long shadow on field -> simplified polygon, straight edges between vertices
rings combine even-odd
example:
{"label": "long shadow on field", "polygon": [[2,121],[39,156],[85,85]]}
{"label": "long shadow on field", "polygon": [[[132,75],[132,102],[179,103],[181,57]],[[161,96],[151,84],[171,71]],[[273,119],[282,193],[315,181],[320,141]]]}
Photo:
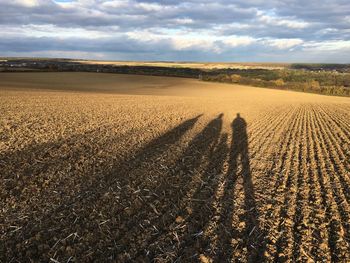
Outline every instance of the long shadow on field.
{"label": "long shadow on field", "polygon": [[[247,261],[252,262],[261,261],[260,246],[261,235],[259,226],[258,215],[255,199],[254,188],[251,176],[248,148],[248,138],[245,120],[238,115],[232,124],[232,142],[230,152],[227,146],[227,134],[220,135],[222,124],[222,114],[212,121],[190,142],[188,147],[166,176],[166,182],[161,183],[155,191],[163,193],[162,197],[157,196],[152,202],[159,202],[161,209],[138,212],[134,215],[139,223],[148,218],[148,226],[132,228],[132,224],[125,228],[126,238],[122,239],[123,246],[119,253],[127,250],[130,261],[144,260],[147,256],[150,260],[187,262],[197,259],[200,253],[205,255],[209,253],[214,262],[229,262],[233,260],[240,260],[240,254],[235,255],[231,240],[236,239],[241,251],[246,250]],[[239,175],[243,176],[244,206],[246,213],[241,217],[246,226],[242,232],[232,227],[232,218],[235,211],[233,204],[235,199],[234,188]],[[218,214],[220,218],[216,230],[217,243],[214,253],[210,251],[214,241],[203,232],[214,225],[210,225]],[[226,176],[221,176],[226,158],[229,152],[229,166]],[[216,193],[224,180],[223,195],[217,200]],[[217,206],[221,206],[217,215]],[[242,170],[238,171],[240,165]],[[125,261],[125,257],[120,259]]]}
{"label": "long shadow on field", "polygon": [[[175,219],[180,217],[184,220],[197,214],[199,207],[192,207],[191,200],[200,200],[201,196],[201,190],[212,180],[209,177],[209,172],[202,173],[202,164],[208,159],[212,162],[219,159],[212,158],[214,153],[213,149],[217,146],[219,140],[223,122],[221,113],[218,117],[212,120],[190,141],[180,157],[174,163],[153,189],[155,195],[147,199],[147,204],[130,215],[125,215],[121,222],[126,222],[127,216],[130,216],[142,224],[136,225],[132,222],[126,223],[125,231],[117,238],[120,243],[123,244],[117,252],[119,261],[126,261],[126,256],[130,256],[132,260],[144,260],[146,256],[151,260],[157,258],[161,261],[165,261],[173,259],[170,253],[177,258],[180,248],[174,249],[173,235],[176,231],[178,240],[184,243],[188,233],[188,228],[183,228],[177,231],[178,226]],[[210,166],[214,169],[215,163]],[[127,255],[122,253],[127,251]]]}
{"label": "long shadow on field", "polygon": [[[213,230],[218,238],[214,258],[215,262],[226,262],[234,258],[234,249],[231,244],[232,239],[242,239],[238,245],[247,248],[249,262],[259,261],[259,225],[249,161],[248,140],[245,120],[238,115],[232,124],[232,141],[230,150],[227,145],[228,134],[221,134],[223,122],[221,113],[191,139],[184,149],[174,154],[169,152],[195,124],[200,116],[187,120],[118,162],[108,160],[107,164],[111,165],[112,171],[100,173],[82,183],[73,195],[63,196],[61,200],[42,212],[37,208],[27,221],[17,221],[12,224],[22,227],[15,231],[10,227],[6,229],[0,250],[0,261],[20,260],[49,261],[51,257],[62,262],[67,262],[71,256],[80,261],[89,262],[94,260],[123,262],[130,261],[172,261],[177,260],[186,262],[198,259],[199,253],[206,254],[208,248],[213,240],[206,237],[203,232],[212,222],[213,218],[218,216],[218,227]],[[233,204],[235,197],[234,188],[240,173],[243,179],[245,213],[243,217],[246,230],[239,232],[232,227],[232,219],[235,208]],[[57,142],[49,145],[34,146],[4,158],[4,160],[20,160],[19,163],[29,162],[31,157],[40,159],[42,149],[53,147],[57,147]],[[76,142],[85,141],[99,133],[80,136],[58,143],[72,145]],[[40,170],[57,168],[54,163],[63,162],[58,156],[50,160],[49,167],[39,166]],[[76,161],[82,153],[73,151],[68,162]],[[216,193],[219,189],[223,189],[223,196],[216,197]],[[224,165],[228,158],[228,172],[224,174]],[[241,164],[242,172],[237,171]],[[42,175],[38,172],[33,177]]]}
{"label": "long shadow on field", "polygon": [[[260,260],[259,248],[261,245],[258,240],[261,236],[259,228],[259,217],[256,205],[254,190],[251,174],[248,147],[248,137],[246,127],[247,125],[244,119],[238,113],[236,118],[232,121],[232,139],[229,157],[229,165],[225,180],[223,194],[221,201],[222,207],[220,223],[218,229],[218,252],[215,258],[216,262],[231,262],[231,259],[240,261],[239,256],[234,254],[239,245],[242,250],[245,245],[247,252],[247,262],[256,262]],[[245,213],[243,217],[245,228],[244,232],[240,232],[232,227],[232,220],[235,209],[234,202],[237,198],[236,194],[234,190],[239,174],[243,176],[244,203]],[[241,164],[241,172],[238,171],[239,164]],[[235,239],[234,245],[230,242]],[[238,239],[242,240],[237,245]]]}
{"label": "long shadow on field", "polygon": [[[117,215],[121,211],[125,210],[124,204],[120,204],[119,200],[123,201],[123,197],[128,197],[129,190],[128,186],[130,182],[137,181],[141,183],[145,178],[137,178],[133,177],[132,171],[157,158],[167,151],[171,145],[179,141],[184,134],[193,127],[201,115],[181,123],[176,127],[150,142],[145,146],[138,150],[122,161],[113,164],[113,171],[101,176],[84,181],[74,196],[62,196],[60,202],[44,212],[34,211],[30,221],[20,219],[15,223],[21,227],[19,231],[15,231],[10,227],[4,230],[1,250],[5,251],[0,258],[6,262],[11,259],[32,259],[36,261],[47,261],[54,255],[65,262],[72,253],[62,250],[56,250],[55,247],[62,247],[61,243],[64,241],[65,246],[75,247],[74,255],[79,259],[87,251],[94,251],[90,256],[104,255],[104,241],[107,248],[115,245],[115,234],[111,233],[111,229],[106,231],[99,225],[101,214],[106,213],[107,221],[112,221],[112,227],[118,229],[119,225],[114,219],[108,218],[112,214]],[[9,161],[19,160],[23,163],[30,163],[32,158],[40,159],[42,150],[48,148],[55,147],[59,144],[69,144],[77,141],[84,140],[85,136],[74,136],[66,141],[33,146],[7,156],[1,157],[5,164]],[[49,166],[53,167],[62,161],[59,156],[50,158]],[[37,176],[45,175],[45,170],[50,168],[45,166],[38,172]],[[8,218],[15,218],[17,214],[12,214]],[[13,195],[10,188],[8,195]],[[27,242],[32,239],[36,242]],[[37,174],[32,174],[33,179]],[[95,245],[102,243],[93,249]],[[90,259],[84,257],[84,261]]]}
{"label": "long shadow on field", "polygon": [[211,221],[215,216],[217,203],[216,205],[216,194],[222,179],[225,160],[227,159],[228,150],[227,143],[228,135],[225,133],[221,135],[220,139],[216,145],[210,149],[208,156],[209,162],[203,173],[202,179],[202,183],[195,193],[192,200],[188,206],[190,213],[187,219],[185,213],[181,214],[186,220],[186,227],[182,230],[186,232],[179,250],[178,258],[188,259],[192,257],[196,254],[205,254],[206,250],[212,245],[210,237],[206,236],[204,232],[210,225]]}

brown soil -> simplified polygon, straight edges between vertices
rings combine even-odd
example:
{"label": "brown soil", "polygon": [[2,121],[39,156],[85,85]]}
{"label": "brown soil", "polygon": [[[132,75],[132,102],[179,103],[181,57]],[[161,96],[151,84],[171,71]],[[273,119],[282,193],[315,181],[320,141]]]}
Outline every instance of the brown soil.
{"label": "brown soil", "polygon": [[187,79],[104,74],[74,73],[1,73],[0,81],[0,262],[200,262],[319,261],[346,262],[350,259],[350,99],[267,89],[201,82]]}

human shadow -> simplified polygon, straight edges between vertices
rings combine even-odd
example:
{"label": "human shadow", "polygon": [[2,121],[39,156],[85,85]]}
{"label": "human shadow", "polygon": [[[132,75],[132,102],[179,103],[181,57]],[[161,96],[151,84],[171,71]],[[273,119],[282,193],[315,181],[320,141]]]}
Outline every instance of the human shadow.
{"label": "human shadow", "polygon": [[[155,226],[157,230],[148,239],[144,237],[135,246],[140,250],[132,260],[144,259],[146,250],[149,259],[153,259],[166,251],[175,257],[170,259],[189,261],[194,260],[194,255],[205,254],[211,241],[202,233],[215,217],[216,209],[213,204],[217,201],[222,208],[219,212],[220,219],[217,236],[218,240],[216,251],[213,257],[214,262],[229,262],[233,260],[240,261],[239,255],[234,256],[234,249],[231,243],[231,239],[236,239],[241,251],[246,250],[247,252],[245,256],[248,262],[261,261],[261,236],[258,217],[249,159],[247,127],[245,120],[238,114],[232,125],[232,141],[230,150],[226,147],[227,133],[219,137],[222,126],[222,115],[211,121],[189,144],[183,155],[175,165],[172,173],[166,176],[167,183],[159,187],[170,191],[164,194],[169,200],[163,201],[164,209],[159,211],[159,216],[151,216],[157,212],[150,210],[145,218],[153,218],[149,226]],[[236,182],[240,175],[242,176],[245,213],[241,216],[245,226],[242,231],[232,228],[232,217],[235,212],[234,201],[235,195],[234,191]],[[228,170],[224,177],[223,195],[216,201],[216,191],[220,188],[221,180],[219,174],[225,170],[223,168],[228,153]],[[204,157],[209,160],[208,164],[200,173],[199,183],[193,185],[194,177],[191,171],[198,169]],[[146,229],[134,231],[127,227],[129,241],[123,243],[130,244],[141,232],[146,233]],[[174,234],[179,243],[174,246]],[[186,172],[181,176],[177,175],[180,170]],[[187,201],[186,193],[193,192]],[[174,222],[177,215],[180,221]],[[166,261],[170,258],[157,258]],[[133,231],[135,236],[130,235]]]}
{"label": "human shadow", "polygon": [[[261,236],[259,225],[259,217],[255,199],[254,186],[252,179],[250,166],[248,144],[247,123],[238,112],[236,117],[232,123],[232,136],[231,147],[229,155],[229,165],[226,177],[224,189],[221,203],[222,203],[221,219],[218,229],[218,253],[215,261],[220,262],[230,262],[233,260],[240,260],[234,255],[234,251],[239,248],[247,251],[247,262],[257,262],[261,256],[259,253],[260,242],[258,240]],[[242,219],[245,227],[244,232],[232,227],[232,220],[234,212],[237,208],[235,205],[235,201],[238,197],[235,191],[235,186],[240,174],[242,176],[244,197],[244,208],[245,212]],[[236,241],[233,248],[232,240]],[[241,171],[237,170],[241,164]]]}
{"label": "human shadow", "polygon": [[189,206],[191,210],[191,213],[186,221],[186,227],[184,229],[185,234],[182,240],[182,243],[179,249],[179,257],[186,259],[191,258],[194,253],[201,254],[205,254],[205,250],[210,246],[211,241],[209,236],[205,235],[204,232],[210,226],[211,222],[215,216],[216,208],[215,202],[216,200],[216,191],[218,190],[224,171],[224,166],[228,151],[227,140],[228,136],[226,132],[221,136],[216,146],[211,148],[209,155],[209,162],[203,173],[202,181],[203,180],[202,186],[197,189],[193,199]]}
{"label": "human shadow", "polygon": [[[146,257],[150,260],[163,253],[162,251],[167,250],[168,245],[172,248],[172,242],[169,243],[169,234],[173,235],[171,229],[173,229],[176,217],[180,215],[184,218],[189,217],[188,210],[192,199],[200,200],[201,191],[204,185],[210,182],[211,179],[207,177],[208,173],[200,173],[204,159],[211,159],[213,152],[219,141],[223,120],[222,121],[223,114],[219,114],[216,118],[212,120],[189,142],[181,155],[167,171],[165,175],[159,180],[152,190],[156,195],[151,196],[141,208],[133,211],[129,216],[142,223],[137,225],[132,222],[127,223],[124,231],[117,238],[119,242],[126,245],[118,247],[116,254],[118,261],[124,261],[127,259],[123,255],[123,251],[128,251],[128,254],[132,256],[132,261],[142,260]],[[182,243],[186,232],[183,237],[180,230],[178,235]],[[152,207],[148,204],[156,204]],[[119,221],[125,221],[126,217]]]}
{"label": "human shadow", "polygon": [[[250,263],[259,260],[259,225],[249,160],[248,139],[245,120],[238,115],[232,124],[232,141],[230,150],[227,145],[228,135],[221,133],[223,125],[223,113],[208,122],[176,155],[172,151],[172,146],[177,145],[185,134],[193,128],[200,116],[187,120],[116,162],[111,160],[106,163],[112,169],[93,176],[78,187],[75,194],[64,197],[50,209],[30,216],[31,220],[25,223],[21,220],[15,223],[23,227],[17,232],[11,232],[4,240],[4,249],[11,258],[34,259],[38,261],[48,261],[47,256],[54,254],[66,261],[69,253],[57,249],[63,245],[74,248],[76,257],[81,257],[86,251],[90,251],[84,260],[89,262],[93,258],[115,259],[119,262],[152,260],[166,252],[188,259],[210,243],[209,239],[201,238],[203,230],[209,224],[217,211],[214,207],[215,202],[220,202],[218,236],[218,252],[215,262],[226,262],[233,258],[232,239],[239,238],[243,240],[239,245],[246,247]],[[240,232],[232,228],[232,219],[234,211],[235,185],[240,173],[243,179],[245,213],[243,217],[245,224],[245,230]],[[57,141],[51,144],[30,147],[10,156],[5,160],[18,160],[24,163],[34,151],[39,157],[43,149],[55,147]],[[98,132],[74,137],[59,144],[65,144],[76,141],[86,140],[98,134]],[[223,195],[217,200],[215,194],[223,181]],[[53,167],[62,160],[58,158],[49,164]],[[36,242],[31,244],[26,241],[35,238]],[[228,158],[228,170],[225,174],[225,165]],[[168,160],[164,162],[168,167],[162,168],[162,160]],[[239,163],[242,167],[242,172],[238,172]],[[29,249],[34,252],[30,255],[26,253]],[[115,138],[111,138],[111,143],[115,143]],[[21,251],[15,248],[21,245]],[[39,170],[45,169],[41,165]]]}
{"label": "human shadow", "polygon": [[[72,195],[62,195],[61,199],[50,207],[40,211],[33,211],[33,215],[29,214],[30,221],[23,219],[16,219],[16,224],[22,227],[19,231],[15,232],[10,229],[4,229],[3,250],[4,260],[11,258],[34,259],[40,261],[48,261],[47,256],[51,254],[52,247],[57,246],[55,239],[62,240],[74,229],[82,229],[86,235],[96,232],[96,224],[90,215],[94,214],[101,203],[105,208],[115,215],[125,210],[123,202],[129,194],[128,187],[131,181],[135,184],[145,181],[145,172],[142,177],[136,177],[140,174],[133,175],[133,171],[140,168],[144,163],[153,163],[156,159],[165,154],[171,145],[175,144],[183,137],[185,133],[191,130],[201,115],[199,115],[181,123],[177,126],[160,136],[152,140],[143,147],[133,152],[120,161],[106,160],[106,170],[110,165],[112,169],[107,172],[102,171],[99,175],[88,175],[89,179],[83,180]],[[45,171],[55,167],[62,161],[60,156],[50,158],[50,162],[44,166],[40,163],[36,164],[32,158],[43,159],[47,149],[59,148],[57,145],[72,144],[77,141],[89,141],[91,136],[98,135],[99,129],[96,133],[92,131],[82,135],[77,135],[62,141],[29,146],[23,150],[7,155],[0,155],[0,165],[14,162],[23,163],[33,162],[39,168],[31,169],[31,176],[27,180],[32,180],[45,174]],[[9,178],[14,171],[21,171],[17,166],[0,176],[5,179]],[[22,211],[14,211],[7,215],[9,220],[13,218],[19,218],[16,214]],[[26,242],[34,236],[38,236],[36,244]],[[7,195],[16,196],[10,186],[6,191]],[[119,194],[121,202],[115,202],[114,193]],[[72,156],[82,154],[79,152],[72,152]],[[47,244],[39,249],[36,245]],[[115,143],[115,139],[111,138],[111,143]],[[17,250],[16,246],[21,246],[21,250]],[[29,249],[33,251],[31,254],[27,253]],[[114,201],[106,205],[106,201]],[[75,245],[73,240],[70,245]],[[23,169],[23,174],[27,173]]]}

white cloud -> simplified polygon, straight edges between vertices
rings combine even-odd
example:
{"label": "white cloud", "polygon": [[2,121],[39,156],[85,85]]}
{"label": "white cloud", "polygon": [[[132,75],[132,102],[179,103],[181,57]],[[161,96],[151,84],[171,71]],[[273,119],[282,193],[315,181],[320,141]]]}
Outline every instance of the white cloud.
{"label": "white cloud", "polygon": [[289,49],[302,44],[304,41],[301,39],[266,39],[268,40],[263,40],[262,43],[266,45],[280,49]]}
{"label": "white cloud", "polygon": [[29,56],[36,57],[34,56],[41,57],[61,58],[70,58],[81,59],[81,58],[101,60],[106,59],[108,59],[108,55],[102,52],[93,52],[73,51],[65,51],[52,50],[48,51],[33,52],[29,53],[32,54]]}
{"label": "white cloud", "polygon": [[190,32],[183,30],[169,31],[167,30],[156,33],[145,30],[146,31],[141,31],[127,32],[126,35],[131,39],[137,40],[141,42],[158,43],[163,42],[168,42],[173,49],[178,51],[187,50],[191,50],[208,51],[216,53],[220,53],[227,49],[231,49],[235,47],[243,46],[247,46],[257,41],[258,40],[248,36],[216,36],[212,31]]}
{"label": "white cloud", "polygon": [[226,39],[222,40],[222,42],[226,45],[230,47],[245,46],[249,45],[257,41],[253,38],[248,36],[241,37],[237,36],[232,36],[234,37],[229,37]]}
{"label": "white cloud", "polygon": [[135,31],[133,32],[127,32],[126,35],[131,39],[136,40],[141,42],[156,43],[161,43],[159,42],[167,43],[175,50],[179,51],[183,50],[200,49],[198,50],[208,51],[219,52],[219,47],[215,43],[215,38],[208,36],[199,35],[191,34],[187,32],[180,31],[172,32],[158,32],[157,34],[149,31]]}
{"label": "white cloud", "polygon": [[16,4],[21,5],[27,7],[32,7],[37,6],[41,3],[40,2],[39,0],[14,0],[13,2]]}
{"label": "white cloud", "polygon": [[302,29],[307,27],[310,25],[309,23],[304,21],[300,21],[290,18],[286,18],[268,15],[261,12],[258,12],[258,21],[259,21],[268,25],[277,26],[281,26],[290,28],[295,29]]}
{"label": "white cloud", "polygon": [[128,0],[115,0],[111,1],[103,2],[102,5],[101,3],[102,7],[109,8],[124,8],[129,6],[130,4]]}
{"label": "white cloud", "polygon": [[165,9],[165,7],[159,4],[155,3],[141,3],[136,6],[143,8],[141,9],[143,9],[147,11],[160,11],[164,9]]}
{"label": "white cloud", "polygon": [[172,20],[177,24],[181,25],[185,25],[192,24],[194,21],[192,19],[188,18],[179,18]]}
{"label": "white cloud", "polygon": [[350,50],[350,40],[332,40],[328,41],[316,42],[312,41],[303,45],[304,49],[304,50],[323,51],[331,51],[346,50]]}
{"label": "white cloud", "polygon": [[0,27],[0,35],[4,37],[5,36],[11,36],[15,37],[20,38],[24,36],[31,37],[53,37],[59,39],[75,38],[78,36],[82,39],[95,39],[111,37],[113,35],[112,32],[116,32],[115,35],[118,35],[118,27],[109,27],[109,31],[101,31],[92,29],[84,28],[70,28],[60,27],[50,24],[40,25],[30,24],[25,26],[6,26]]}
{"label": "white cloud", "polygon": [[125,33],[125,35],[129,37],[131,39],[136,40],[142,42],[156,42],[167,39],[168,37],[165,35],[160,34],[156,34],[152,32],[145,30],[141,30],[143,31],[134,31]]}
{"label": "white cloud", "polygon": [[180,50],[197,49],[205,51],[221,52],[219,48],[212,39],[193,38],[181,37],[176,37],[171,40],[173,46],[175,50]]}

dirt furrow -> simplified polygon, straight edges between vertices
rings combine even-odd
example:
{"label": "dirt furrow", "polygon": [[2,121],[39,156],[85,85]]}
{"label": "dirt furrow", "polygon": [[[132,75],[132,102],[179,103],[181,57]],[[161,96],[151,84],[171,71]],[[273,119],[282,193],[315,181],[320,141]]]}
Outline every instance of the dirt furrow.
{"label": "dirt furrow", "polygon": [[[349,128],[350,128],[349,124],[346,122],[349,120],[340,118],[339,115],[335,114],[329,114],[329,112],[333,112],[332,109],[329,108],[329,106],[325,106],[318,108],[321,110],[322,114],[326,115],[334,124],[334,127],[342,133],[345,137],[345,141],[349,142],[350,138],[350,132]],[[325,110],[324,107],[328,108]]]}
{"label": "dirt furrow", "polygon": [[339,197],[334,187],[334,182],[333,178],[334,174],[329,174],[328,167],[325,158],[327,154],[327,148],[325,150],[323,137],[318,119],[314,109],[312,109],[313,115],[313,120],[312,125],[313,129],[313,140],[315,143],[314,149],[317,166],[318,178],[321,188],[322,201],[326,211],[326,221],[328,224],[329,231],[328,238],[328,244],[330,248],[332,261],[343,261],[347,258],[349,258],[349,252],[346,241],[344,239],[343,235],[345,232],[341,217],[342,209],[339,205]]}
{"label": "dirt furrow", "polygon": [[312,259],[318,262],[323,261],[329,262],[331,259],[330,247],[328,246],[329,234],[327,230],[328,228],[328,224],[325,213],[326,208],[323,201],[322,189],[317,176],[317,167],[318,165],[316,161],[315,155],[314,126],[314,115],[309,107],[307,114],[307,128],[306,126],[307,133],[306,137],[307,139],[305,143],[306,144],[307,152],[305,157],[307,161],[308,184],[310,189],[308,202],[310,211],[308,218],[306,218],[308,232],[306,233],[312,241],[308,250],[312,255]]}
{"label": "dirt furrow", "polygon": [[[333,143],[332,145],[337,148],[337,153],[336,155],[338,159],[339,157],[339,164],[346,167],[345,168],[347,171],[344,172],[350,173],[350,148],[349,139],[342,131],[338,125],[330,116],[335,116],[337,115],[335,111],[330,109],[326,110],[320,105],[317,109],[321,112],[325,122],[328,128],[328,133],[331,138]],[[345,131],[346,129],[350,130],[350,126],[346,127],[344,127]],[[332,114],[328,115],[330,111]]]}
{"label": "dirt furrow", "polygon": [[342,172],[344,172],[344,169],[339,169],[341,171],[338,171],[339,164],[339,160],[331,142],[330,138],[332,137],[327,130],[325,122],[320,114],[316,109],[315,114],[319,116],[317,118],[321,133],[320,137],[323,142],[324,156],[325,164],[327,169],[335,199],[336,203],[337,203],[340,214],[339,213],[344,228],[344,232],[343,234],[345,239],[348,244],[348,248],[350,252],[350,207],[347,198],[348,191],[349,191],[347,183],[342,184]]}
{"label": "dirt furrow", "polygon": [[333,168],[337,175],[342,187],[343,193],[345,195],[347,203],[350,204],[350,171],[349,167],[350,163],[348,159],[344,155],[343,150],[340,146],[334,135],[334,127],[331,127],[329,120],[324,114],[320,114],[320,121],[322,121],[322,126],[326,135],[328,139],[326,142],[327,146],[329,152],[330,160],[333,166]]}
{"label": "dirt furrow", "polygon": [[[350,120],[350,109],[349,105],[335,104],[332,104],[328,105],[332,110],[333,111],[337,114],[334,115],[339,119],[346,124],[347,128],[348,127],[350,126],[349,118]],[[325,104],[324,106],[326,106]]]}
{"label": "dirt furrow", "polygon": [[265,228],[266,232],[264,257],[269,261],[274,260],[274,258],[277,253],[276,243],[279,237],[280,233],[278,229],[280,223],[279,214],[284,201],[283,200],[284,193],[289,175],[292,165],[291,161],[295,153],[295,145],[293,141],[296,135],[301,116],[301,110],[299,106],[295,111],[295,112],[285,135],[286,139],[282,141],[282,143],[277,150],[275,160],[277,160],[267,172],[272,178],[276,177],[273,187],[270,191],[271,195],[266,206],[266,210],[264,217]]}
{"label": "dirt furrow", "polygon": [[[260,193],[263,197],[266,206],[270,206],[267,204],[271,201],[273,193],[264,191],[265,188],[276,188],[273,186],[277,183],[273,180],[277,178],[272,176],[272,170],[276,168],[278,161],[281,157],[282,153],[286,153],[284,147],[290,143],[291,136],[290,135],[290,125],[294,123],[297,115],[297,110],[293,107],[286,115],[282,112],[277,113],[278,116],[283,115],[282,120],[278,125],[274,131],[274,135],[270,143],[266,149],[266,152],[262,152],[259,157],[262,158],[254,158],[252,161],[256,173],[260,173],[257,177],[257,185],[261,185],[256,189],[262,191]],[[275,145],[279,145],[278,149],[277,151]]]}
{"label": "dirt furrow", "polygon": [[280,222],[278,226],[278,231],[279,235],[276,243],[277,253],[275,256],[276,259],[281,260],[285,260],[289,261],[293,260],[293,248],[295,240],[294,241],[293,233],[294,223],[293,218],[296,211],[298,175],[300,174],[299,167],[301,147],[301,140],[303,119],[305,118],[305,106],[301,105],[300,119],[297,128],[296,126],[297,131],[293,140],[295,145],[295,149],[294,153],[291,157],[289,171],[286,181],[283,200],[284,200],[278,215]]}
{"label": "dirt furrow", "polygon": [[293,229],[293,247],[292,251],[293,255],[293,259],[297,261],[306,261],[311,258],[311,254],[309,250],[311,247],[310,240],[311,236],[308,233],[308,226],[306,225],[306,221],[309,216],[310,211],[308,205],[308,201],[310,197],[310,186],[307,179],[307,163],[309,157],[307,153],[307,123],[309,120],[308,116],[309,108],[305,105],[305,111],[303,114],[303,119],[301,127],[301,138],[299,142],[298,167],[297,170],[298,172],[296,190],[296,208],[293,217],[294,224]]}

